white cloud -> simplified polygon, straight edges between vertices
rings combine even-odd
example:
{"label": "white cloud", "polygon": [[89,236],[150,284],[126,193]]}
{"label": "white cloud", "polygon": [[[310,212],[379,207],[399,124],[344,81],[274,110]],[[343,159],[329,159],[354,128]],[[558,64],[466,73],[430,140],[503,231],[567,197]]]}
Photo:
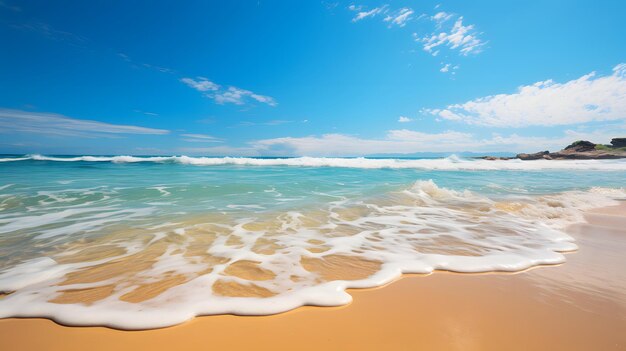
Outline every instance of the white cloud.
{"label": "white cloud", "polygon": [[449,73],[453,75],[457,73],[455,71],[459,69],[460,66],[458,65],[453,65],[449,63],[445,63],[440,70],[440,72],[445,73]]}
{"label": "white cloud", "polygon": [[181,134],[181,136],[193,138],[204,139],[213,139],[211,140],[217,139],[214,137],[209,135],[203,134]]}
{"label": "white cloud", "polygon": [[[483,34],[476,31],[474,25],[463,25],[463,17],[443,11],[439,11],[431,16],[424,14],[414,17],[415,13],[413,9],[406,7],[395,10],[391,10],[388,5],[381,6],[368,11],[363,6],[351,5],[347,9],[358,13],[351,21],[357,22],[363,19],[377,16],[379,14],[385,15],[383,21],[389,23],[388,27],[390,28],[395,25],[404,28],[409,21],[417,22],[424,17],[434,23],[434,31],[430,34],[424,36],[413,33],[414,40],[422,44],[423,49],[433,56],[437,56],[443,51],[457,50],[463,56],[480,53],[486,44],[480,37]],[[439,70],[442,72],[450,72],[454,75],[459,66],[446,65]],[[456,17],[456,21],[450,21]],[[438,4],[435,9],[439,8]]]}
{"label": "white cloud", "polygon": [[597,76],[594,72],[564,83],[557,83],[551,80],[541,81],[534,84],[519,87],[517,92],[512,94],[500,94],[483,97],[460,104],[454,104],[442,109],[427,109],[426,112],[445,119],[466,122],[464,123],[501,127],[548,126],[577,124],[600,121],[626,120],[626,64],[622,63],[615,67],[612,74],[607,76]]}
{"label": "white cloud", "polygon": [[437,25],[441,25],[442,24],[453,17],[453,15],[445,12],[441,11],[432,16],[431,15],[431,20],[437,23]]}
{"label": "white cloud", "polygon": [[399,123],[407,123],[412,121],[412,119],[404,116],[400,116],[398,120]]}
{"label": "white cloud", "polygon": [[213,136],[202,134],[181,134],[182,137],[184,137],[183,141],[190,142],[195,142],[214,143],[219,143],[223,142],[222,140]]}
{"label": "white cloud", "polygon": [[182,78],[181,81],[192,88],[202,92],[211,91],[215,91],[219,90],[220,86],[204,77],[197,77],[195,80],[191,78]]}
{"label": "white cloud", "polygon": [[251,91],[231,86],[225,91],[223,91],[213,94],[215,95],[207,95],[208,97],[212,97],[218,104],[231,103],[239,105],[243,105],[246,101],[248,97],[259,102],[264,103],[270,106],[276,106],[277,104],[275,100],[271,97],[257,94]]}
{"label": "white cloud", "polygon": [[378,14],[382,13],[387,10],[386,9],[387,5],[380,7],[375,8],[369,11],[363,11],[363,7],[361,6],[350,5],[348,8],[352,11],[353,11],[357,12],[356,16],[352,19],[353,23],[369,17],[373,17],[377,15]]}
{"label": "white cloud", "polygon": [[[464,151],[483,152],[533,152],[545,150],[558,150],[575,140],[584,139],[606,143],[611,138],[610,133],[599,131],[585,133],[568,130],[562,136],[552,137],[531,137],[514,134],[506,136],[495,134],[488,138],[478,138],[469,133],[454,131],[447,131],[439,133],[426,133],[404,129],[388,131],[385,138],[377,139],[368,139],[342,134],[327,134],[320,136],[294,137],[286,137],[260,140],[250,143],[251,148],[259,155],[324,156],[360,156],[376,154],[408,154],[422,152],[460,152]],[[250,148],[243,148],[239,154],[245,154],[244,150],[251,155]]]}
{"label": "white cloud", "polygon": [[[446,46],[453,50],[458,50],[462,55],[475,54],[480,53],[483,47],[486,43],[479,38],[479,33],[476,32],[473,25],[463,25],[463,17],[459,17],[449,31],[439,31],[425,37],[420,37],[415,34],[416,41],[423,43],[423,49],[428,52],[436,56],[439,47]],[[438,17],[436,15],[431,18],[440,26],[443,22],[440,20],[445,17],[442,15]]]}
{"label": "white cloud", "polygon": [[134,112],[135,112],[150,116],[159,116],[159,114],[152,112],[144,111],[137,109],[135,109]]}
{"label": "white cloud", "polygon": [[218,93],[213,96],[214,100],[219,104],[229,103],[233,103],[239,105],[244,104],[244,96],[247,95],[245,90],[239,89],[235,87],[229,87],[227,91],[222,92]]}
{"label": "white cloud", "polygon": [[392,14],[385,17],[384,21],[397,25],[401,27],[405,26],[408,21],[412,19],[411,15],[415,12],[412,9],[408,8],[403,8]]}
{"label": "white cloud", "polygon": [[[561,135],[546,137],[523,136],[517,134],[503,135],[494,133],[486,138],[481,138],[469,133],[450,130],[438,133],[428,133],[405,129],[391,130],[387,132],[384,138],[370,139],[342,134],[327,134],[320,136],[294,137],[285,137],[253,141],[241,147],[223,145],[219,146],[180,148],[179,151],[188,154],[229,156],[363,156],[377,154],[409,154],[423,152],[478,152],[487,154],[495,152],[534,152],[546,150],[554,151],[559,150],[573,141],[582,139],[600,143],[607,143],[614,135],[616,126],[608,126],[597,130],[567,130]],[[620,126],[625,131],[626,126]]]}
{"label": "white cloud", "polygon": [[220,85],[213,82],[203,77],[196,77],[196,79],[188,78],[182,78],[181,81],[190,87],[201,92],[206,92],[205,96],[213,99],[216,103],[221,104],[232,103],[238,105],[243,105],[250,99],[272,106],[276,106],[278,104],[273,97],[258,94],[251,91],[232,86],[230,86],[226,89],[222,89]]}
{"label": "white cloud", "polygon": [[157,135],[168,134],[169,130],[157,129],[127,125],[112,124],[103,122],[70,118],[59,114],[35,112],[9,109],[0,109],[0,133],[28,133],[65,136],[89,137],[122,134],[150,134]]}
{"label": "white cloud", "polygon": [[250,92],[249,92],[251,98],[259,102],[267,104],[271,106],[276,106],[277,104],[274,98],[267,96],[257,94]]}
{"label": "white cloud", "polygon": [[388,4],[383,6],[374,8],[368,11],[364,10],[363,6],[350,5],[348,9],[352,11],[357,12],[355,17],[352,20],[352,22],[357,22],[364,19],[374,17],[380,14],[384,14],[388,15],[383,18],[383,21],[388,22],[392,25],[397,25],[401,27],[405,26],[407,22],[413,18],[414,11],[410,8],[402,8],[396,11],[390,11]]}
{"label": "white cloud", "polygon": [[385,139],[365,139],[343,134],[326,134],[319,137],[314,136],[304,137],[288,137],[260,140],[250,144],[261,153],[266,153],[286,154],[302,156],[355,156],[382,153],[410,153],[428,151],[460,151],[463,146],[458,143],[465,139],[471,138],[470,134],[451,131],[431,134],[412,131],[403,129],[389,131]]}

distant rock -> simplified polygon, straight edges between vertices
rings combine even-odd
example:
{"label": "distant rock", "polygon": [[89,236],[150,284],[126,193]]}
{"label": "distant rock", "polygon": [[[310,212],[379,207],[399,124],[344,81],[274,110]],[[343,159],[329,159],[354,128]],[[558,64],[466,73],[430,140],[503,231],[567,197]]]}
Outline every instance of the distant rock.
{"label": "distant rock", "polygon": [[531,160],[546,159],[550,159],[550,152],[548,151],[542,151],[544,152],[540,152],[529,154],[525,153],[521,153],[516,156],[516,158],[523,160]]}
{"label": "distant rock", "polygon": [[[554,159],[613,159],[626,158],[626,151],[614,146],[610,145],[595,144],[591,142],[581,140],[573,143],[564,149],[558,152],[550,153],[550,157]],[[626,138],[616,138],[618,141]]]}
{"label": "distant rock", "polygon": [[478,159],[482,159],[491,161],[502,160],[508,160],[517,158],[515,157],[508,157],[490,156],[483,156],[481,157],[477,157]]}
{"label": "distant rock", "polygon": [[626,148],[626,138],[613,138],[611,141],[611,145],[615,148]]}
{"label": "distant rock", "polygon": [[550,159],[615,159],[626,158],[626,152],[617,152],[601,150],[594,150],[583,152],[574,151],[566,150],[561,150],[561,151],[549,154]]}
{"label": "distant rock", "polygon": [[596,146],[597,145],[593,143],[588,141],[580,140],[568,145],[564,150],[560,150],[563,151],[568,150],[571,152],[586,152],[595,150]]}
{"label": "distant rock", "polygon": [[[581,140],[575,142],[569,145],[562,150],[555,152],[543,151],[535,153],[520,153],[515,158],[523,160],[539,160],[543,159],[548,160],[577,159],[617,159],[626,158],[626,138],[613,138],[610,145],[596,144],[589,141]],[[512,158],[505,157],[485,156],[481,159],[490,160],[507,160]]]}

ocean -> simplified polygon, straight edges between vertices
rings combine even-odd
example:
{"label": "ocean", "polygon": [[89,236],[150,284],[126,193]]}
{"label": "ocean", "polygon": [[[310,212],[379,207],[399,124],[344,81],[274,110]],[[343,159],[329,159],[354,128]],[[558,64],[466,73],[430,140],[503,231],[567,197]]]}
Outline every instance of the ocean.
{"label": "ocean", "polygon": [[68,325],[102,325],[126,329],[156,328],[178,324],[200,315],[223,314],[260,315],[280,313],[305,305],[338,306],[352,301],[345,289],[375,287],[389,283],[405,273],[428,273],[442,269],[462,273],[523,270],[535,266],[565,263],[564,253],[577,250],[576,242],[564,231],[568,225],[583,221],[583,210],[617,204],[626,198],[626,160],[492,161],[455,157],[424,159],[357,158],[277,158],[84,156],[0,155],[0,317],[46,317]]}

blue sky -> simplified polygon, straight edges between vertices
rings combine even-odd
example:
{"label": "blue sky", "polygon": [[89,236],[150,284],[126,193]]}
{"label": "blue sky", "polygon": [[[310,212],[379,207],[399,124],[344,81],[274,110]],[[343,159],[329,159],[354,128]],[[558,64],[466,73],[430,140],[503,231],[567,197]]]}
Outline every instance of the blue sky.
{"label": "blue sky", "polygon": [[352,156],[389,153],[534,151],[559,148],[578,138],[607,143],[611,137],[626,136],[626,21],[626,2],[620,1],[296,1],[142,2],[28,1],[0,0],[0,153],[85,154],[166,154],[256,156]]}

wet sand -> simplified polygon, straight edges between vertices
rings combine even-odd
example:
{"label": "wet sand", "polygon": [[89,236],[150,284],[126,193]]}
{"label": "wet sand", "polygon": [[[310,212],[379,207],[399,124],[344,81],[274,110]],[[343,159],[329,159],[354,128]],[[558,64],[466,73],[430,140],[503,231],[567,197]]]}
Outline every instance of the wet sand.
{"label": "wet sand", "polygon": [[195,349],[293,349],[438,350],[626,350],[626,204],[592,211],[586,214],[587,223],[572,226],[568,232],[577,239],[579,251],[567,255],[567,263],[558,266],[540,267],[519,273],[461,274],[438,272],[428,276],[408,276],[382,288],[349,291],[355,300],[348,306],[333,308],[307,307],[278,315],[261,317],[215,316],[200,317],[181,325],[158,330],[138,331],[122,331],[99,327],[65,327],[44,319],[0,319],[0,350],[82,350],[143,349],[158,350]]}

